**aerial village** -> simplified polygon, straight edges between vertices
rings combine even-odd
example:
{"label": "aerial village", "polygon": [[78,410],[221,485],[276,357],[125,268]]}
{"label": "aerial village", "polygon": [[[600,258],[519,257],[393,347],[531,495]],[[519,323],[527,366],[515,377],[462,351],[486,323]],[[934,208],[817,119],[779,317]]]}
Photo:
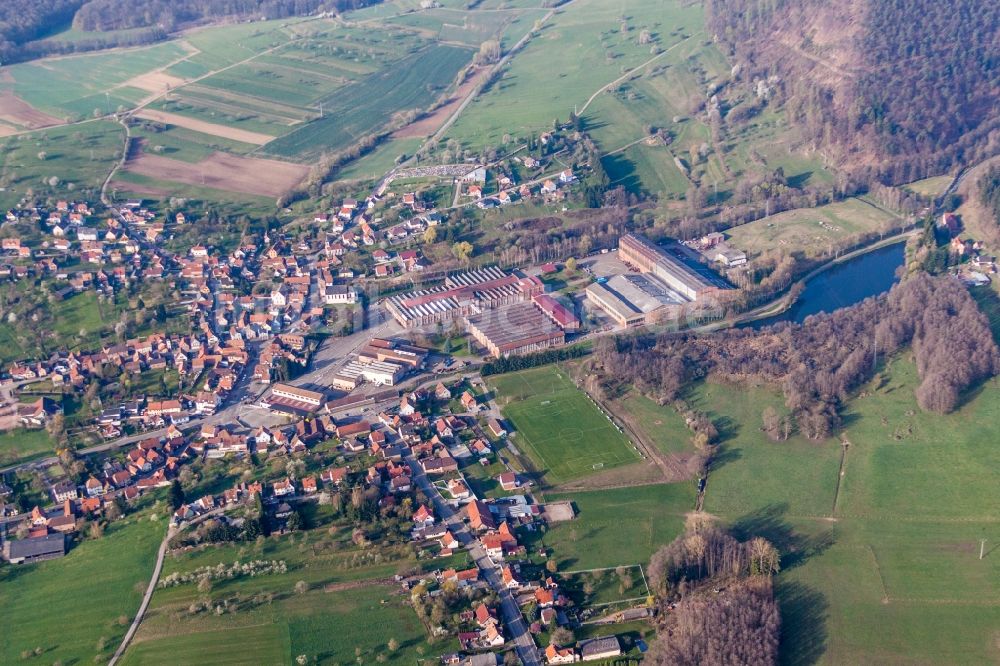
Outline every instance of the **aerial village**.
{"label": "aerial village", "polygon": [[[178,250],[171,240],[194,222],[179,212],[164,216],[134,200],[98,216],[87,202],[60,201],[52,208],[9,211],[6,224],[38,231],[0,239],[0,280],[45,282],[55,305],[91,291],[107,301],[160,286],[163,301],[150,306],[149,332],[12,363],[3,374],[0,429],[59,432],[64,444],[59,454],[0,469],[0,533],[3,559],[16,566],[65,556],[80,539],[100,538],[100,525],[170,496],[170,527],[193,542],[296,532],[316,506],[351,507],[359,542],[365,542],[365,516],[380,515],[396,522],[385,543],[409,543],[423,559],[468,554],[464,568],[448,566],[397,578],[431,633],[457,636],[462,652],[442,655],[442,664],[495,664],[514,641],[533,641],[551,664],[613,659],[628,649],[614,633],[614,623],[644,618],[653,611],[643,600],[601,609],[580,605],[581,594],[547,566],[548,554],[536,545],[547,526],[575,519],[573,502],[538,503],[498,405],[478,373],[484,364],[527,354],[543,354],[603,333],[715,315],[735,289],[719,273],[746,263],[746,256],[717,232],[687,243],[658,244],[636,233],[574,261],[509,269],[487,264],[434,275],[416,240],[445,221],[420,192],[392,192],[394,179],[450,178],[455,195],[487,211],[538,196],[555,203],[578,181],[571,170],[524,182],[477,167],[441,172],[442,166],[391,172],[364,201],[350,198],[308,221],[319,232],[305,237],[269,230],[222,248],[197,243]],[[954,234],[954,254],[969,259],[963,270],[971,280],[997,269],[972,241],[958,240],[957,220],[946,215],[939,226]],[[83,396],[90,413],[67,435],[64,396]],[[558,632],[586,622],[607,624],[607,635],[574,642]],[[215,491],[190,497],[184,489],[205,478],[212,464]],[[387,226],[379,217],[389,208],[407,210],[406,220]],[[541,173],[540,162],[523,156],[521,167]],[[466,353],[452,354],[451,341],[461,340]],[[246,471],[237,477],[225,473],[234,464]]]}

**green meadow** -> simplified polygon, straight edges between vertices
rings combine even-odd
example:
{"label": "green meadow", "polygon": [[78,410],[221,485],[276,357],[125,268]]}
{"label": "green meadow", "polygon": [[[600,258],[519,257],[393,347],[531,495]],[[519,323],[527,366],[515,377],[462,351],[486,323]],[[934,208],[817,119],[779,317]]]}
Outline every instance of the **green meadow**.
{"label": "green meadow", "polygon": [[154,564],[157,549],[166,529],[165,516],[158,521],[150,521],[145,513],[141,518],[133,517],[110,527],[100,539],[81,543],[62,558],[32,565],[0,567],[0,605],[3,609],[4,631],[0,632],[0,663],[21,663],[22,653],[40,648],[43,655],[32,659],[46,663],[90,663],[99,654],[103,663],[109,659],[137,609]]}
{"label": "green meadow", "polygon": [[6,466],[37,457],[54,454],[55,442],[45,429],[38,429],[30,430],[20,428],[0,433],[0,466]]}
{"label": "green meadow", "polygon": [[646,566],[653,552],[673,539],[683,531],[685,515],[695,509],[696,487],[692,481],[673,484],[659,484],[571,493],[545,493],[545,502],[572,501],[577,515],[572,521],[552,524],[544,534],[543,542],[552,552],[562,571],[640,564]]}
{"label": "green meadow", "polygon": [[778,250],[783,253],[802,252],[814,256],[829,250],[830,244],[857,234],[883,231],[901,223],[897,216],[863,199],[854,198],[810,209],[797,209],[784,212],[736,227],[728,232],[733,245],[746,251],[749,257],[756,257],[768,251]]}
{"label": "green meadow", "polygon": [[52,128],[0,139],[0,207],[6,209],[13,206],[30,191],[38,195],[72,198],[76,197],[97,200],[103,180],[119,158],[124,145],[124,132],[120,125],[110,121],[95,121],[83,125]]}
{"label": "green meadow", "polygon": [[495,391],[504,416],[510,423],[516,433],[512,439],[515,446],[529,456],[537,472],[546,484],[553,485],[590,475],[597,471],[639,461],[639,456],[630,442],[582,390],[577,388],[564,370],[557,366],[546,366],[540,368],[490,377],[488,381]]}
{"label": "green meadow", "polygon": [[[334,547],[322,529],[290,536],[270,537],[260,544],[210,546],[167,557],[162,576],[193,571],[200,567],[256,560],[284,560],[288,572],[214,581],[211,590],[205,593],[192,583],[158,589],[135,640],[126,653],[124,664],[145,664],[204,659],[214,663],[287,663],[304,653],[312,664],[346,663],[360,657],[364,663],[375,663],[382,654],[388,663],[411,664],[427,655],[435,658],[439,652],[455,648],[447,641],[427,646],[425,629],[391,577],[398,572],[465,565],[464,554],[451,559],[419,561],[406,557],[395,560],[373,550],[363,551],[350,546],[344,534],[342,547]],[[227,609],[221,613],[210,610],[191,611],[192,604],[204,602]],[[294,589],[300,580],[308,584],[305,592]],[[394,652],[387,646],[393,638],[399,645]]]}
{"label": "green meadow", "polygon": [[167,42],[148,47],[48,59],[42,61],[17,64],[4,69],[14,82],[0,84],[0,88],[7,88],[37,109],[61,119],[75,120],[90,117],[96,110],[100,116],[113,112],[120,106],[131,108],[149,93],[126,85],[129,79],[165,66],[186,56],[188,51],[178,42]]}
{"label": "green meadow", "polygon": [[[552,128],[553,119],[567,120],[574,107],[581,108],[595,92],[651,58],[652,45],[666,50],[702,29],[702,9],[698,6],[684,6],[675,1],[633,0],[611,4],[598,0],[579,0],[557,12],[512,61],[501,79],[473,102],[448,133],[448,138],[454,138],[472,150],[499,145],[505,133],[523,138]],[[642,30],[650,32],[652,42],[639,44]],[[623,15],[629,17],[624,32],[620,20]]]}
{"label": "green meadow", "polygon": [[[783,615],[782,661],[786,663],[993,663],[1000,657],[996,629],[1000,614],[1000,515],[995,498],[1000,476],[1000,453],[994,445],[993,426],[1000,417],[1000,387],[994,379],[972,393],[960,411],[944,417],[920,412],[912,392],[917,382],[915,367],[903,354],[883,370],[880,378],[846,406],[842,435],[817,444],[795,436],[784,442],[770,442],[759,429],[761,411],[768,405],[782,409],[782,397],[766,388],[737,389],[709,384],[694,386],[687,400],[719,423],[723,441],[706,488],[705,510],[725,520],[743,537],[758,534],[768,537],[783,551],[783,571],[776,582]],[[986,538],[985,557],[979,560],[980,540]]]}

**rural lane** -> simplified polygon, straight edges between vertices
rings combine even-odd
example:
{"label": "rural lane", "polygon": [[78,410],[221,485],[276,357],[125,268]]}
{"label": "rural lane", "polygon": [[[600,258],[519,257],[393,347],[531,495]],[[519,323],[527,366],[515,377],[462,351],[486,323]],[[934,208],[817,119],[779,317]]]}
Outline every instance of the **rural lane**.
{"label": "rural lane", "polygon": [[129,628],[113,656],[109,662],[109,666],[114,666],[124,653],[138,628],[148,607],[160,576],[164,559],[169,542],[175,533],[175,529],[171,524],[158,550],[156,563],[148,585],[139,608]]}
{"label": "rural lane", "polygon": [[179,526],[169,524],[167,532],[159,547],[155,566],[141,604],[132,622],[121,643],[107,666],[114,666],[124,653],[139,627],[153,595],[160,576],[165,555],[170,541],[178,532],[224,512],[227,507],[220,507],[202,514]]}

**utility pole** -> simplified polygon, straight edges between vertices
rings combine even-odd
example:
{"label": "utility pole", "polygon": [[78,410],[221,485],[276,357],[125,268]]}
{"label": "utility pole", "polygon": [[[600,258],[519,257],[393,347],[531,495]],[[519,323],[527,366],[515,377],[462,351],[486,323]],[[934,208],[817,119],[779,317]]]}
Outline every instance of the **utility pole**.
{"label": "utility pole", "polygon": [[981,541],[981,545],[980,549],[979,560],[982,560],[984,557],[984,549],[986,540],[987,539],[983,538],[979,541]]}

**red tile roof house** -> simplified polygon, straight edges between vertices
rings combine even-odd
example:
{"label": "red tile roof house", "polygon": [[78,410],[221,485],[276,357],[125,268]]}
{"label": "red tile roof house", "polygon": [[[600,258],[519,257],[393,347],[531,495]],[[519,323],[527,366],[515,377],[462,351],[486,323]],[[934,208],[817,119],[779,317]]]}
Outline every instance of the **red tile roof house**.
{"label": "red tile roof house", "polygon": [[346,478],[348,471],[348,467],[340,467],[338,468],[331,468],[326,470],[321,473],[320,480],[325,483],[337,485],[343,482]]}
{"label": "red tile roof house", "polygon": [[545,656],[547,664],[568,664],[577,662],[577,656],[575,652],[572,648],[557,648],[554,643],[550,643],[545,652]]}
{"label": "red tile roof house", "polygon": [[475,611],[475,617],[477,624],[481,627],[485,628],[486,626],[495,625],[499,623],[495,610],[482,603],[481,602]]}
{"label": "red tile roof house", "polygon": [[477,500],[468,504],[468,513],[470,526],[473,530],[480,531],[496,529],[496,523],[488,507],[482,502]]}
{"label": "red tile roof house", "polygon": [[433,514],[426,506],[422,505],[414,512],[412,519],[415,524],[418,528],[425,527],[432,525],[435,521]]}
{"label": "red tile roof house", "polygon": [[273,489],[275,497],[280,497],[294,494],[295,490],[293,483],[288,479],[286,479],[273,483]]}

